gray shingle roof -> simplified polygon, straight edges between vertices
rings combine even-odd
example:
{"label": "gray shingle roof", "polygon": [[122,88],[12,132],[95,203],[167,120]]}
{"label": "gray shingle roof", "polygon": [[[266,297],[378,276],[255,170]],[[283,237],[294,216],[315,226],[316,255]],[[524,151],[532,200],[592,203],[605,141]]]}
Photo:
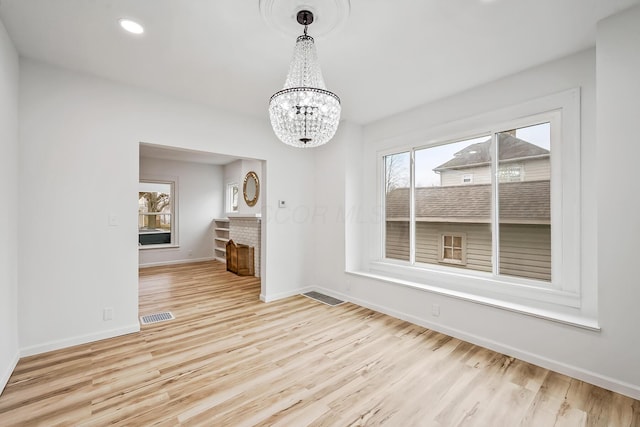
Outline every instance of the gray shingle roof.
{"label": "gray shingle roof", "polygon": [[[422,187],[416,189],[416,217],[417,221],[452,222],[489,222],[491,213],[491,185],[466,185],[443,187]],[[506,183],[500,183],[499,188],[500,217],[503,222],[546,224],[550,223],[550,181],[529,181]],[[400,188],[392,191],[386,197],[386,217],[390,220],[409,219],[409,188]]]}
{"label": "gray shingle roof", "polygon": [[[435,168],[434,171],[453,169],[468,167],[472,165],[481,165],[490,164],[491,160],[490,145],[491,142],[489,138],[487,141],[473,144],[454,154],[454,158]],[[501,133],[499,136],[499,141],[498,145],[499,151],[499,157],[501,161],[543,156],[549,155],[549,151],[545,149],[513,136],[509,134]]]}

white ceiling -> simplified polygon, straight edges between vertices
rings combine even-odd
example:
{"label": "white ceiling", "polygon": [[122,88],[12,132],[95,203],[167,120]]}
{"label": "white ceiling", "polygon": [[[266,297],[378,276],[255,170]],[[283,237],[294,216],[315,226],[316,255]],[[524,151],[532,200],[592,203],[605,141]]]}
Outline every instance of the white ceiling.
{"label": "white ceiling", "polygon": [[[364,124],[592,46],[595,42],[596,24],[599,20],[636,3],[640,0],[352,0],[349,20],[342,29],[315,39],[327,88],[341,96],[344,119]],[[0,16],[21,55],[111,79],[143,87],[240,113],[266,117],[269,98],[284,82],[295,40],[276,31],[262,20],[256,0],[0,0]],[[120,17],[136,18],[146,27],[146,33],[140,37],[126,34],[116,25]]]}

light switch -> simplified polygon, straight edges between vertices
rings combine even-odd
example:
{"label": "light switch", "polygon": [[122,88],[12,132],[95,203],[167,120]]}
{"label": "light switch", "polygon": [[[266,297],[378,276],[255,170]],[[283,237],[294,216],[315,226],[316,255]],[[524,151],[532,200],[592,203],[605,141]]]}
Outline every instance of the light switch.
{"label": "light switch", "polygon": [[119,219],[117,215],[115,214],[109,214],[108,221],[108,225],[111,226],[119,226]]}

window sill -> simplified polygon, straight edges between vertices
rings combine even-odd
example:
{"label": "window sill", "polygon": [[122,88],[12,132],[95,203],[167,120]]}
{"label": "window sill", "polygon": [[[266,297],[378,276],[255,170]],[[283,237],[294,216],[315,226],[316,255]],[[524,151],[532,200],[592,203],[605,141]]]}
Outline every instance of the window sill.
{"label": "window sill", "polygon": [[147,250],[166,249],[179,249],[180,247],[179,245],[171,244],[159,244],[155,245],[139,245],[138,248],[140,250]]}
{"label": "window sill", "polygon": [[[579,311],[580,299],[577,295],[553,289],[538,289],[521,292],[511,289],[507,292],[504,286],[502,290],[506,295],[497,295],[485,286],[489,280],[470,275],[466,276],[455,273],[446,273],[419,268],[413,268],[405,266],[397,266],[379,262],[372,264],[376,271],[348,271],[349,274],[388,283],[407,287],[506,310],[593,331],[600,331],[598,320],[574,311]],[[411,273],[415,274],[418,269],[422,277],[411,277]],[[398,274],[397,267],[407,271],[403,274]],[[478,281],[485,282],[482,286],[476,286]]]}

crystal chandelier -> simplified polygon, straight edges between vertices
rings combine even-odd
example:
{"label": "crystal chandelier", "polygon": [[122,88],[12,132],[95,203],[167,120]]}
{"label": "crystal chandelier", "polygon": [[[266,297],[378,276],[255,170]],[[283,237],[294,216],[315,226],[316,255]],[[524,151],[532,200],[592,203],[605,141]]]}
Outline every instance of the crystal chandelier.
{"label": "crystal chandelier", "polygon": [[293,57],[283,89],[275,93],[270,99],[269,110],[271,123],[276,135],[282,142],[295,147],[313,147],[321,145],[329,141],[334,135],[339,124],[341,109],[339,97],[326,89],[318,61],[313,37],[307,35],[307,26],[313,22],[313,14],[309,11],[304,10],[297,13],[297,22],[304,26],[304,34],[297,38]]}

